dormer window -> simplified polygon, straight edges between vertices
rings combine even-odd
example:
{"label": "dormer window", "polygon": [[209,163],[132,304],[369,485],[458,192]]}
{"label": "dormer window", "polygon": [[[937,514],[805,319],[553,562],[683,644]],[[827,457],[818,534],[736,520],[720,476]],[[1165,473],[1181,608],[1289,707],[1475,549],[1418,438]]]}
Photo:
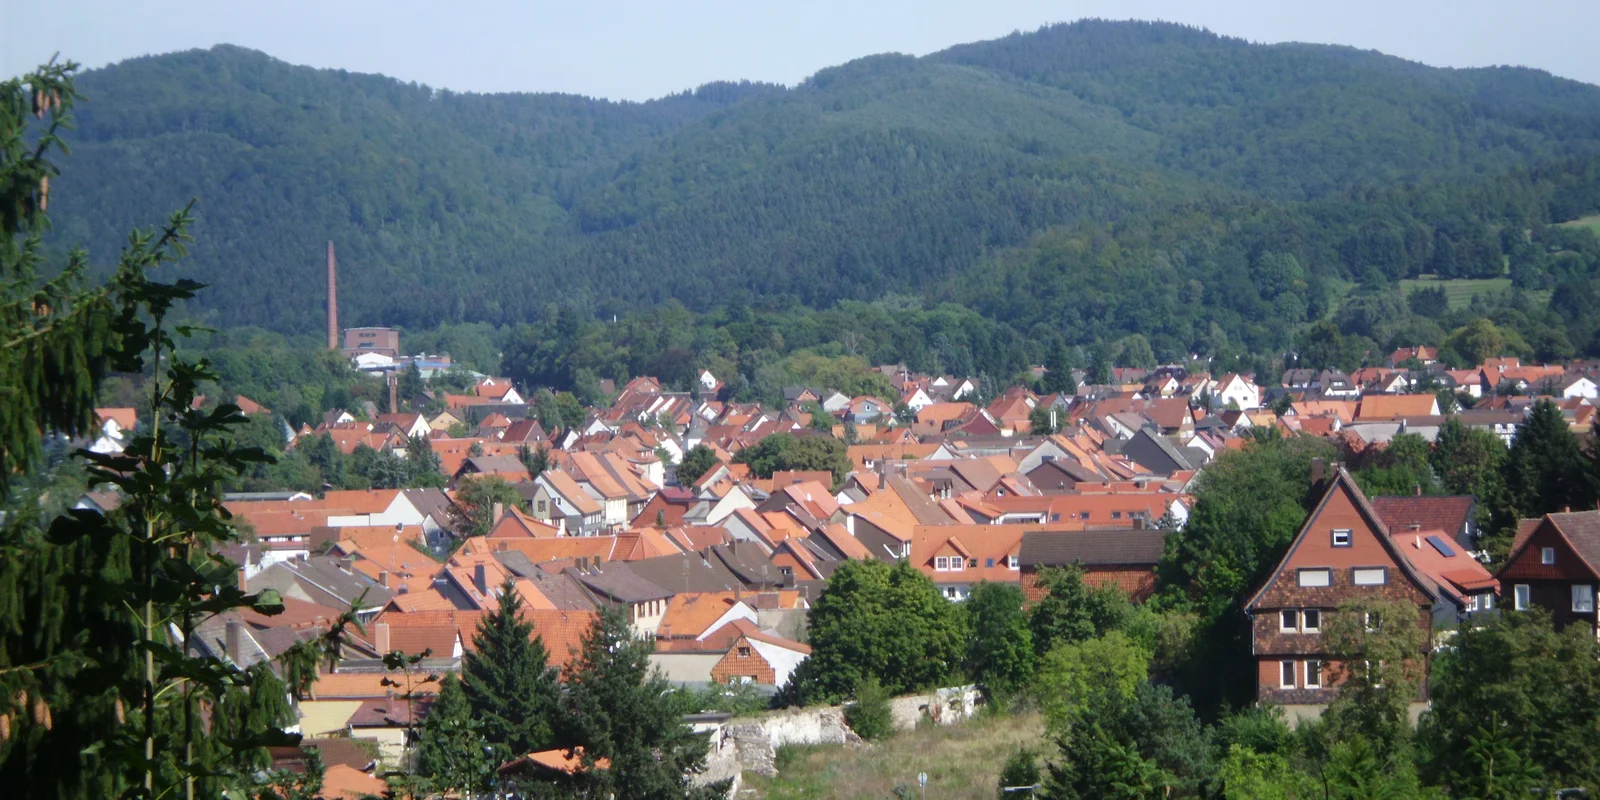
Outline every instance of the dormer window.
{"label": "dormer window", "polygon": [[1019,561],[1017,555],[1010,555],[1008,558],[1008,568],[1014,570],[1019,570]]}

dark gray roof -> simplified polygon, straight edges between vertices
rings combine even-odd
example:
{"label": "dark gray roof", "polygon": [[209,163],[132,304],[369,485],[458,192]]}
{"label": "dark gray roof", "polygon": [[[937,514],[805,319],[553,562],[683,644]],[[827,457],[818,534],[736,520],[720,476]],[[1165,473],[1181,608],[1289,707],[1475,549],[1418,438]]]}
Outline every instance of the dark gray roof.
{"label": "dark gray roof", "polygon": [[314,556],[304,559],[293,559],[272,564],[249,580],[249,589],[253,592],[271,587],[287,595],[300,595],[307,601],[332,608],[347,608],[363,595],[362,608],[380,608],[388,603],[392,593],[364,574],[349,567],[338,558],[330,556]]}
{"label": "dark gray roof", "polygon": [[447,525],[452,518],[451,511],[454,505],[445,492],[439,489],[427,488],[423,489],[404,489],[404,495],[421,514],[429,516],[442,525]]}
{"label": "dark gray roof", "polygon": [[1154,565],[1163,553],[1167,532],[1159,530],[1130,530],[1095,531],[1039,531],[1023,533],[1019,555],[1020,566],[1060,566],[1077,563],[1090,566],[1111,565]]}
{"label": "dark gray roof", "polygon": [[494,553],[495,558],[507,569],[518,576],[530,580],[541,593],[548,598],[557,609],[592,611],[597,607],[592,598],[574,578],[566,574],[552,574],[537,566],[522,551],[508,550]]}
{"label": "dark gray roof", "polygon": [[639,574],[634,567],[638,562],[630,563],[608,562],[589,571],[569,570],[565,574],[580,582],[589,589],[607,600],[623,603],[637,603],[670,598],[675,593]]}

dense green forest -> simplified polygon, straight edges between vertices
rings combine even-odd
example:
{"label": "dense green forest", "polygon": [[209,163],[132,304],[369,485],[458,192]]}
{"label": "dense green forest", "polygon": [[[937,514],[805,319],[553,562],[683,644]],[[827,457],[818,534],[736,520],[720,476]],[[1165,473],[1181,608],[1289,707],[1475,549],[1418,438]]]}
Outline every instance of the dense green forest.
{"label": "dense green forest", "polygon": [[[197,197],[196,242],[184,273],[211,285],[195,312],[205,322],[303,335],[321,328],[323,242],[339,243],[343,322],[427,329],[483,322],[501,333],[473,339],[481,362],[492,360],[516,324],[626,317],[674,299],[689,311],[833,309],[847,318],[868,304],[891,317],[913,308],[919,324],[941,306],[982,318],[945,341],[874,346],[873,356],[934,360],[957,372],[967,357],[996,371],[1041,358],[1058,341],[1085,348],[1142,335],[1162,359],[1185,353],[1260,358],[1295,348],[1297,334],[1364,292],[1384,298],[1407,276],[1510,277],[1524,290],[1590,298],[1595,248],[1550,226],[1600,209],[1600,88],[1525,69],[1441,70],[1347,47],[1258,45],[1176,25],[1086,21],[959,47],[921,58],[882,54],[821,71],[797,87],[725,82],[640,104],[559,95],[455,93],[374,76],[292,66],[234,46],[135,59],[84,75],[73,165],[50,208],[56,247],[83,242],[102,260],[149,207],[174,207]],[[1600,320],[1573,301],[1550,316],[1542,295],[1516,302],[1528,318],[1582,351]],[[1385,339],[1342,322],[1345,335]]]}

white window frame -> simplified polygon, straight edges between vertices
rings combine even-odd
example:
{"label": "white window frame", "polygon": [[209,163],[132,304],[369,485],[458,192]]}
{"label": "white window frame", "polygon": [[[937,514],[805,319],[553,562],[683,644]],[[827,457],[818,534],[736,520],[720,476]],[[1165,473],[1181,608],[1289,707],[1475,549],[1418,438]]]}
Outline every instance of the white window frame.
{"label": "white window frame", "polygon": [[1542,547],[1540,551],[1541,565],[1554,565],[1556,558],[1555,547]]}
{"label": "white window frame", "polygon": [[1019,558],[1017,555],[1008,555],[1008,568],[1012,570],[1020,570]]}
{"label": "white window frame", "polygon": [[1305,662],[1305,677],[1304,684],[1305,688],[1311,689],[1322,688],[1322,662],[1315,660],[1309,660]]}
{"label": "white window frame", "polygon": [[1595,609],[1594,586],[1590,584],[1575,584],[1571,586],[1572,613],[1593,613]]}
{"label": "white window frame", "polygon": [[[1297,570],[1297,585],[1302,587],[1315,588],[1331,587],[1332,579],[1332,570],[1329,568],[1302,568]],[[1320,574],[1323,578],[1323,582],[1319,583],[1306,583],[1306,577],[1313,574]]]}
{"label": "white window frame", "polygon": [[1351,529],[1333,529],[1331,535],[1331,546],[1338,548],[1350,547],[1353,546],[1353,534]]}
{"label": "white window frame", "polygon": [[[1300,612],[1295,609],[1282,609],[1280,612],[1280,632],[1296,632],[1300,630]],[[1290,618],[1292,614],[1293,623],[1286,624],[1286,620]]]}
{"label": "white window frame", "polygon": [[1495,594],[1491,591],[1483,594],[1479,596],[1480,602],[1480,610],[1487,611],[1494,609]]}
{"label": "white window frame", "polygon": [[1298,682],[1297,680],[1299,671],[1297,662],[1290,660],[1280,661],[1279,672],[1280,670],[1280,688],[1289,689],[1297,688]]}
{"label": "white window frame", "polygon": [[950,561],[951,565],[951,571],[961,571],[965,569],[966,565],[966,558],[959,556],[953,556]]}
{"label": "white window frame", "polygon": [[949,561],[947,557],[943,556],[936,556],[935,561],[935,571],[949,571]]}
{"label": "white window frame", "polygon": [[1514,586],[1514,610],[1519,611],[1527,611],[1531,603],[1531,587],[1527,584],[1518,584]]}
{"label": "white window frame", "polygon": [[[1320,609],[1306,609],[1301,611],[1300,615],[1301,627],[1302,632],[1313,633],[1320,633]],[[1313,624],[1309,615],[1316,615],[1316,622]]]}
{"label": "white window frame", "polygon": [[[1351,574],[1353,586],[1381,586],[1387,584],[1387,567],[1354,567]],[[1375,575],[1377,579],[1375,582],[1370,579]],[[1368,580],[1363,580],[1364,575]]]}
{"label": "white window frame", "polygon": [[1381,616],[1378,612],[1364,612],[1363,617],[1363,621],[1364,627],[1367,632],[1375,632],[1381,630],[1382,621]]}

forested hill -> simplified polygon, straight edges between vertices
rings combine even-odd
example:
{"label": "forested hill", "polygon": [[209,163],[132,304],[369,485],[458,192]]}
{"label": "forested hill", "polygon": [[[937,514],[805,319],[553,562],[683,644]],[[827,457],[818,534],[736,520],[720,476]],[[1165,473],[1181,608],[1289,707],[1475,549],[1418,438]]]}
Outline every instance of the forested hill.
{"label": "forested hill", "polygon": [[[980,303],[993,315],[1009,301],[987,284],[998,262],[1014,280],[1040,280],[1040,235],[1053,229],[1118,231],[1266,207],[1353,203],[1368,188],[1475,183],[1558,159],[1591,156],[1600,144],[1600,88],[1525,69],[1441,70],[1349,48],[1299,45],[1262,46],[1167,24],[1082,22],[955,48],[923,58],[879,55],[821,71],[797,88],[726,82],[645,103],[617,103],[564,95],[450,93],[379,77],[290,66],[257,52],[228,47],[136,59],[86,74],[75,151],[50,197],[57,243],[85,242],[105,263],[129,228],[198,197],[197,240],[185,270],[214,286],[200,300],[218,324],[255,324],[286,331],[316,331],[322,323],[321,250],[329,238],[339,245],[344,323],[421,326],[446,321],[519,322],[561,304],[604,315],[675,297],[693,309],[723,302],[733,291],[790,295],[814,305],[900,293]],[[1360,278],[1363,265],[1311,263],[1346,278]],[[1064,288],[1013,284],[1010,291],[1048,294]]]}

